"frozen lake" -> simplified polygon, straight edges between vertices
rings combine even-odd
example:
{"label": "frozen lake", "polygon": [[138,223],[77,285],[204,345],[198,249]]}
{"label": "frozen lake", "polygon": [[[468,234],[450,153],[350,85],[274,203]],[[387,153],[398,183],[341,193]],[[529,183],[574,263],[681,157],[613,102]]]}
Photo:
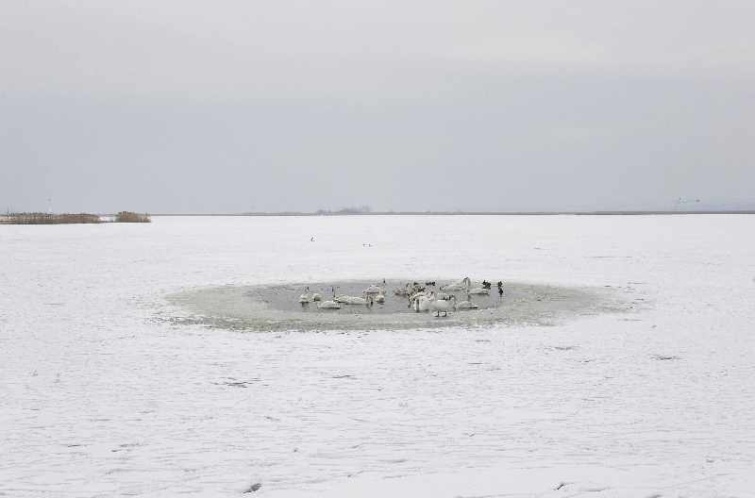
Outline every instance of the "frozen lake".
{"label": "frozen lake", "polygon": [[[416,497],[747,497],[755,495],[755,216],[688,215],[684,216],[560,216],[157,218],[149,225],[1,226],[0,238],[0,497],[103,497],[117,496]],[[479,326],[423,324],[416,328],[254,332],[207,326],[167,297],[181,293],[313,282],[407,280],[417,275],[446,282],[468,276],[518,283],[523,286],[589,290],[615,297],[627,306],[617,311],[589,310],[549,321],[517,320]]]}

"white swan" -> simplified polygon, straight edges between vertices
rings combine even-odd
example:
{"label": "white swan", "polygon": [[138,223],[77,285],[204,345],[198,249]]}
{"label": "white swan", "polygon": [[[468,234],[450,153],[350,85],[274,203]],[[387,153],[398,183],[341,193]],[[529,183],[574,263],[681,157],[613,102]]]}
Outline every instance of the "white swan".
{"label": "white swan", "polygon": [[340,304],[336,302],[331,300],[326,300],[328,301],[323,301],[317,304],[318,309],[323,309],[327,310],[334,309],[340,309],[341,305]]}
{"label": "white swan", "polygon": [[374,301],[379,304],[384,304],[385,302],[385,298],[384,294],[379,294],[374,297]]}
{"label": "white swan", "polygon": [[305,287],[305,293],[300,295],[298,302],[303,306],[310,303],[312,300],[311,293],[310,295],[309,287]]}
{"label": "white swan", "polygon": [[487,289],[483,287],[475,287],[467,290],[467,293],[473,295],[489,295],[490,291]]}
{"label": "white swan", "polygon": [[440,313],[443,312],[446,317],[449,311],[456,311],[456,300],[455,296],[451,296],[451,298],[447,300],[438,299],[432,300],[429,304],[429,311],[436,311],[436,317],[440,317]]}
{"label": "white swan", "polygon": [[409,299],[409,305],[418,313],[421,311],[430,311],[430,303],[436,298],[431,294],[433,293],[427,294],[424,292],[418,292]]}
{"label": "white swan", "polygon": [[374,284],[371,284],[364,292],[364,294],[369,295],[373,295],[384,294],[385,290],[384,288]]}
{"label": "white swan", "polygon": [[471,281],[469,277],[465,277],[461,280],[444,286],[441,286],[441,290],[446,291],[458,291],[467,290],[471,285]]}
{"label": "white swan", "polygon": [[433,300],[426,296],[419,296],[419,298],[414,300],[414,310],[418,313],[421,311],[430,311],[430,304]]}
{"label": "white swan", "polygon": [[369,306],[371,302],[371,298],[365,297],[345,296],[348,298],[348,302],[345,304],[354,305],[365,305]]}
{"label": "white swan", "polygon": [[322,299],[322,297],[320,293],[313,293],[311,298],[313,302],[320,302]]}
{"label": "white swan", "polygon": [[370,297],[345,296],[341,295],[334,298],[334,301],[341,304],[352,305],[365,305],[370,306],[374,300]]}
{"label": "white swan", "polygon": [[417,312],[429,310],[429,302],[435,298],[433,292],[420,291],[412,294],[409,298],[409,307],[413,309]]}

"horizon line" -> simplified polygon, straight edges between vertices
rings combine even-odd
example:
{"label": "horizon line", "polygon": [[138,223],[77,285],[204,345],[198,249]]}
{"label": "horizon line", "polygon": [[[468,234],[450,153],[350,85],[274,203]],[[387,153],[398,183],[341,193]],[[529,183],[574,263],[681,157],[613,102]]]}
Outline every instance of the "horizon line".
{"label": "horizon line", "polygon": [[228,213],[150,213],[151,216],[205,216],[262,217],[288,216],[295,217],[311,217],[320,216],[324,217],[345,216],[415,216],[419,215],[436,216],[544,216],[567,215],[667,215],[722,214],[755,214],[755,209],[713,209],[709,210],[605,210],[583,211],[579,210],[569,211],[382,211],[358,212],[324,211],[313,212],[301,211],[280,211],[258,212]]}

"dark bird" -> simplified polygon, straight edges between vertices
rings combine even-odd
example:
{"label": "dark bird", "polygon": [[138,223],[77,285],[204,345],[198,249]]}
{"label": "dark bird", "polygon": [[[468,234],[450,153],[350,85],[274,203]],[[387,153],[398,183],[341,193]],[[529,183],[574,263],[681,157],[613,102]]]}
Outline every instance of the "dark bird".
{"label": "dark bird", "polygon": [[260,483],[253,483],[245,492],[244,490],[244,494],[255,492],[259,490],[262,486],[262,484]]}

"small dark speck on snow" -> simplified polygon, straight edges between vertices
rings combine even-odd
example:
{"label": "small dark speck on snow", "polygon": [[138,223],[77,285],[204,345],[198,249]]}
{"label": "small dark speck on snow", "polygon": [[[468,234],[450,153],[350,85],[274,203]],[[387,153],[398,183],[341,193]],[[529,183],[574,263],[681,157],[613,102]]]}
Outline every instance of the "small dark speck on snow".
{"label": "small dark speck on snow", "polygon": [[245,494],[255,492],[259,490],[262,486],[262,484],[260,483],[254,483],[247,489],[243,492]]}
{"label": "small dark speck on snow", "polygon": [[577,348],[577,346],[554,346],[552,349],[559,351],[569,351],[573,350]]}
{"label": "small dark speck on snow", "polygon": [[662,355],[655,355],[652,357],[656,360],[663,361],[678,360],[681,359],[677,356],[671,355],[672,356]]}

